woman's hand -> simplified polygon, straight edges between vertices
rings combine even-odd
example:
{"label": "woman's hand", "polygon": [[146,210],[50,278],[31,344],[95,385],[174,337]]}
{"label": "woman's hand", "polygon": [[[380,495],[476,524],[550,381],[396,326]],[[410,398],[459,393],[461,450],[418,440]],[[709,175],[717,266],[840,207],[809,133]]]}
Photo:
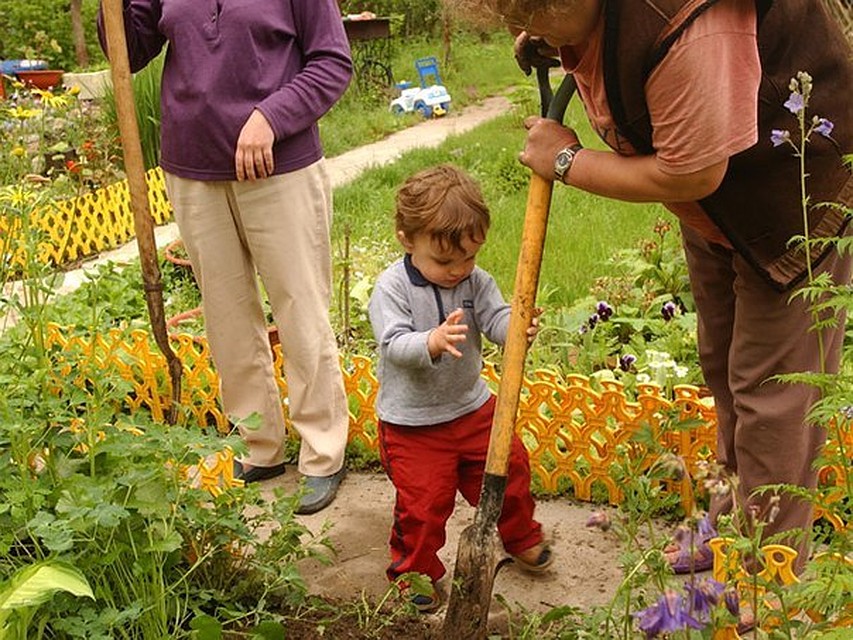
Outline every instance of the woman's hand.
{"label": "woman's hand", "polygon": [[539,317],[543,314],[543,309],[540,307],[535,307],[532,311],[531,323],[527,330],[528,344],[532,344],[538,334],[540,328]]}
{"label": "woman's hand", "polygon": [[253,110],[239,134],[235,156],[235,168],[238,181],[262,179],[272,175],[274,168],[274,162],[272,150],[275,137],[272,128],[264,115],[259,110]]}
{"label": "woman's hand", "polygon": [[578,144],[578,137],[573,130],[553,120],[536,116],[530,116],[523,121],[528,133],[524,149],[519,155],[519,161],[545,179],[551,181],[555,180],[554,167],[554,162],[559,151],[566,147]]}
{"label": "woman's hand", "polygon": [[516,61],[521,70],[528,76],[531,74],[533,68],[538,68],[543,66],[551,68],[560,66],[559,55],[557,50],[551,47],[540,38],[531,37],[526,31],[522,31],[517,36],[514,42],[513,50]]}

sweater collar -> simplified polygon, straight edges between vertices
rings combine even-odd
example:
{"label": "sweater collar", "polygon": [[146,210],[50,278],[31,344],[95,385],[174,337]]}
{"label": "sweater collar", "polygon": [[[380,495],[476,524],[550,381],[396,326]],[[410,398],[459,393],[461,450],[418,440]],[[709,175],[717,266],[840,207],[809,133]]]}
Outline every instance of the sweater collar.
{"label": "sweater collar", "polygon": [[413,285],[423,287],[431,284],[415,266],[412,262],[411,254],[406,253],[404,257],[404,265],[408,278]]}

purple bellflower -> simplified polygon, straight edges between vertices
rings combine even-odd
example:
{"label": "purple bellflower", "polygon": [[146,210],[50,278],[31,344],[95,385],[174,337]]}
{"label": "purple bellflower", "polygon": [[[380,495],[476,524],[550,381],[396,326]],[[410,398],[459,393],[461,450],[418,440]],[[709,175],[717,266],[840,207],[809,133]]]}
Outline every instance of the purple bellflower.
{"label": "purple bellflower", "polygon": [[727,587],[724,592],[723,598],[726,608],[732,616],[739,619],[740,611],[740,598],[737,589],[733,587]]}
{"label": "purple bellflower", "polygon": [[805,107],[805,102],[802,94],[796,91],[790,93],[788,100],[782,105],[789,110],[793,114],[798,115]]}
{"label": "purple bellflower", "polygon": [[709,578],[694,582],[689,582],[684,586],[687,592],[691,603],[691,612],[701,621],[709,621],[712,609],[718,604],[725,589],[725,585],[715,580]]}
{"label": "purple bellflower", "polygon": [[790,132],[786,130],[774,129],[771,132],[771,142],[775,148],[776,147],[790,141]]}
{"label": "purple bellflower", "polygon": [[703,625],[689,614],[685,607],[685,602],[682,595],[671,589],[667,589],[657,603],[634,614],[638,621],[638,628],[645,633],[647,640],[687,628],[702,629]]}
{"label": "purple bellflower", "polygon": [[814,131],[823,136],[829,138],[835,125],[831,121],[825,118],[816,118],[816,125]]}

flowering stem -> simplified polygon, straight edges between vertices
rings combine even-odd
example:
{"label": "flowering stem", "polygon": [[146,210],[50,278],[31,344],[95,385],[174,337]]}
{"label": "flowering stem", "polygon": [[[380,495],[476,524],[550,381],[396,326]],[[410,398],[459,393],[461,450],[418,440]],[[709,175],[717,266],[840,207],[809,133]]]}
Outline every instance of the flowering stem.
{"label": "flowering stem", "polygon": [[[806,155],[806,145],[811,134],[811,128],[806,132],[806,109],[802,108],[798,114],[798,121],[800,129],[799,144],[797,148],[797,153],[799,164],[800,190],[801,196],[801,206],[803,221],[803,231],[807,276],[807,281],[810,286],[814,283],[814,277],[811,253],[811,245],[808,214],[809,204],[809,198],[807,190]],[[819,314],[816,308],[812,306],[811,313],[816,330],[821,373],[825,373],[825,353],[823,335]]]}

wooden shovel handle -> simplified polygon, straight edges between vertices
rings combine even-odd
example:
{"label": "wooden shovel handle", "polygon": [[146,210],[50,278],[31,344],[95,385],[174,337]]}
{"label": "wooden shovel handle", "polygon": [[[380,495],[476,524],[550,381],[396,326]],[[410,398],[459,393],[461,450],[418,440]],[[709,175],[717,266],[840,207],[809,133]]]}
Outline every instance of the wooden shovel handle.
{"label": "wooden shovel handle", "polygon": [[[553,182],[532,173],[526,207],[520,252],[517,266],[508,333],[503,353],[500,382],[485,469],[487,475],[506,477],[510,448],[515,426],[528,343],[527,330],[531,322],[537,291],[553,188]],[[561,85],[547,109],[547,117],[561,122],[567,105],[575,90],[575,84],[571,75],[566,75]]]}
{"label": "wooden shovel handle", "polygon": [[485,472],[496,475],[506,475],[509,452],[516,419],[528,345],[527,330],[531,323],[537,290],[551,200],[553,183],[533,173],[530,183],[512,301],[509,327],[503,353],[499,387]]}
{"label": "wooden shovel handle", "polygon": [[166,328],[162,287],[153,222],[150,209],[144,163],[133,92],[121,0],[102,0],[104,26],[118,121],[134,223],[134,228],[143,279],[144,290],[152,329],[156,343],[166,358],[172,387],[172,396],[167,417],[169,424],[176,424],[181,390],[182,363],[171,347]]}

